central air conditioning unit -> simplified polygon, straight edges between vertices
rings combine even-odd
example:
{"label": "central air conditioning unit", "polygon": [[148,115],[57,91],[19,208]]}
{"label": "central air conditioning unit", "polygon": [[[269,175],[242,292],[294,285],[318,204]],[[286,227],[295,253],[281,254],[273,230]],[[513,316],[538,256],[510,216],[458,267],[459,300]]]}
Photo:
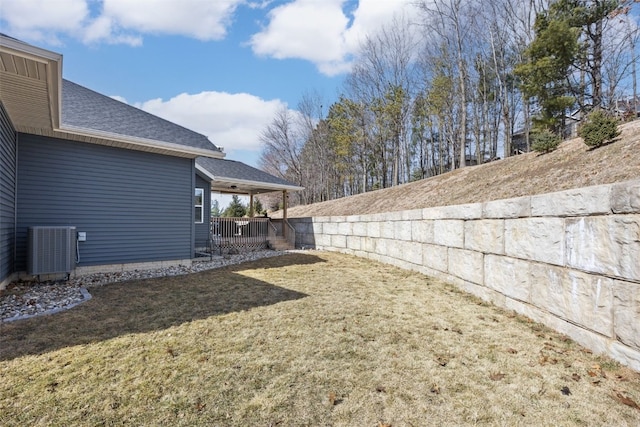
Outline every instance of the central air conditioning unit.
{"label": "central air conditioning unit", "polygon": [[32,275],[70,273],[74,270],[76,262],[76,227],[64,226],[36,226],[28,228],[28,273]]}

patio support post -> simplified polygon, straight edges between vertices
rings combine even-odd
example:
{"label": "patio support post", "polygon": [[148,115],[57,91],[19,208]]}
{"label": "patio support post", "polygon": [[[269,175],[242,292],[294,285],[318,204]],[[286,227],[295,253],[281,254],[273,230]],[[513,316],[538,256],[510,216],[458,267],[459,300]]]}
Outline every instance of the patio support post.
{"label": "patio support post", "polygon": [[286,223],[287,219],[288,195],[286,190],[283,190],[283,224],[282,228],[283,232],[283,237],[287,238],[287,230]]}
{"label": "patio support post", "polygon": [[253,218],[254,216],[254,197],[253,192],[250,192],[249,194],[250,198],[249,205],[249,217]]}

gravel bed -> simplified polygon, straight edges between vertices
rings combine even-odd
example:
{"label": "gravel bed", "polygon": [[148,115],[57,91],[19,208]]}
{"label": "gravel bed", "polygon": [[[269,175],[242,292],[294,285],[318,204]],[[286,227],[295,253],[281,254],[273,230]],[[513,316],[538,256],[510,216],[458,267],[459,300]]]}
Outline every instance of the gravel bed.
{"label": "gravel bed", "polygon": [[51,314],[71,308],[91,298],[89,288],[122,281],[188,274],[285,254],[287,251],[260,250],[236,255],[214,256],[213,260],[206,258],[194,260],[191,267],[185,266],[178,266],[159,269],[112,273],[101,273],[84,276],[65,281],[34,283],[36,282],[16,282],[9,285],[6,290],[0,291],[0,322],[9,322],[28,318],[40,315]]}

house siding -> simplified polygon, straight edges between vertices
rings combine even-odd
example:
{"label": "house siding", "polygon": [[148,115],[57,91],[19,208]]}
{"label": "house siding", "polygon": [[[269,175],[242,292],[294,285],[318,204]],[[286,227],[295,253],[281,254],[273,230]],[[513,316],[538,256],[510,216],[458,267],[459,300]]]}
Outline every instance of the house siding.
{"label": "house siding", "polygon": [[204,188],[203,209],[203,224],[195,223],[195,248],[207,248],[209,245],[209,234],[211,211],[211,194],[209,181],[196,174],[195,188]]}
{"label": "house siding", "polygon": [[3,105],[0,101],[0,284],[14,272],[15,225],[16,211],[15,203],[16,197],[16,170],[17,136]]}
{"label": "house siding", "polygon": [[60,225],[73,226],[87,234],[87,241],[79,243],[80,259],[79,266],[102,265],[184,259],[192,258],[193,251],[193,176],[195,172],[194,160],[25,134],[19,134],[18,161],[18,220],[16,238],[16,266],[18,271],[26,270],[28,226]]}

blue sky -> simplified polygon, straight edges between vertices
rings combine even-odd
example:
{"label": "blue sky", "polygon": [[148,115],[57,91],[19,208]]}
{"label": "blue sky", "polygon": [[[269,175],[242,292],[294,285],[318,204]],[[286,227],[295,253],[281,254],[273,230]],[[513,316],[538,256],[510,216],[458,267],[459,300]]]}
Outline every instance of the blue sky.
{"label": "blue sky", "polygon": [[410,4],[408,0],[58,0],[0,0],[0,31],[34,45],[63,54],[63,76],[81,85],[121,100],[206,135],[215,144],[224,148],[228,158],[257,166],[260,152],[259,134],[283,105],[294,110],[304,93],[317,92],[330,105],[337,97],[353,56],[361,40]]}

